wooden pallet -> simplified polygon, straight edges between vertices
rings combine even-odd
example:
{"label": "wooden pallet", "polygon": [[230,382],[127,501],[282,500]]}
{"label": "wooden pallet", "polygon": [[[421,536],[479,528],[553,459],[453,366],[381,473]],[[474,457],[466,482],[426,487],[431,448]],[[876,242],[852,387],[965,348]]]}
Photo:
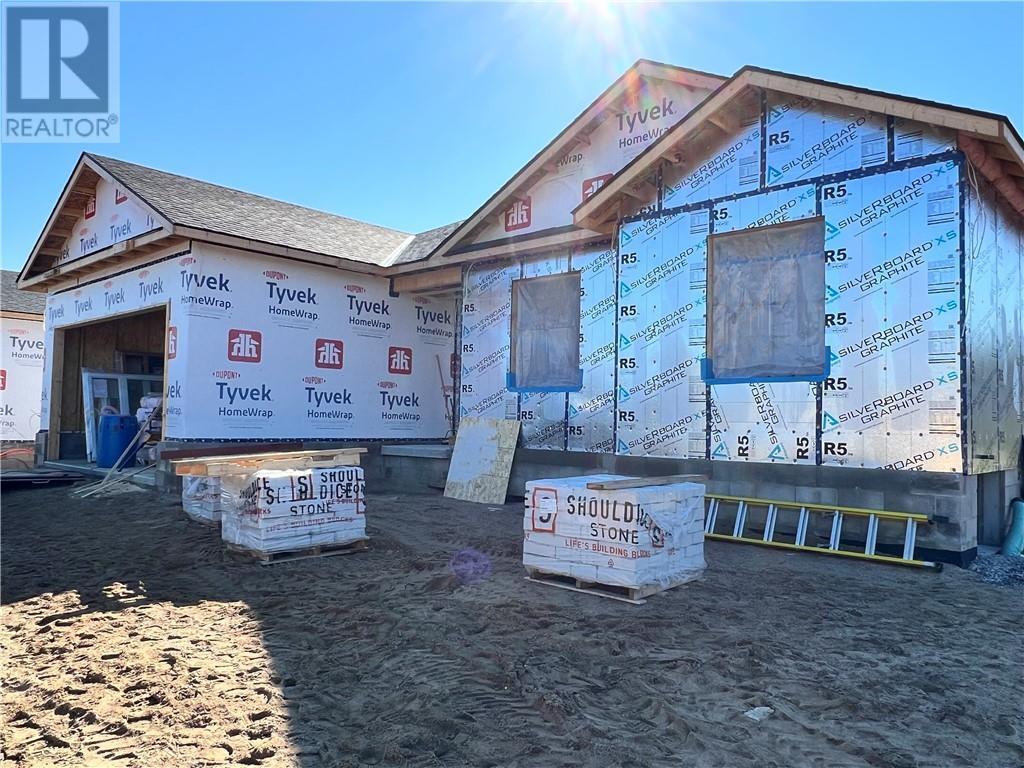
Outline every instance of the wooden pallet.
{"label": "wooden pallet", "polygon": [[642,605],[646,603],[646,598],[691,581],[696,577],[680,579],[665,586],[657,585],[650,585],[645,587],[633,588],[590,582],[559,574],[548,573],[535,568],[527,567],[527,580],[531,582],[582,593],[590,594],[636,605]]}
{"label": "wooden pallet", "polygon": [[341,448],[330,449],[253,454],[241,454],[171,460],[176,475],[211,476],[223,476],[233,474],[247,474],[263,469],[303,469],[349,465],[359,466],[360,455],[366,453],[366,448]]}
{"label": "wooden pallet", "polygon": [[348,555],[369,550],[368,539],[361,539],[350,543],[335,545],[324,545],[304,549],[269,553],[257,552],[232,543],[225,542],[225,547],[227,551],[248,556],[264,566],[283,562],[288,562],[313,558],[321,558],[342,555]]}

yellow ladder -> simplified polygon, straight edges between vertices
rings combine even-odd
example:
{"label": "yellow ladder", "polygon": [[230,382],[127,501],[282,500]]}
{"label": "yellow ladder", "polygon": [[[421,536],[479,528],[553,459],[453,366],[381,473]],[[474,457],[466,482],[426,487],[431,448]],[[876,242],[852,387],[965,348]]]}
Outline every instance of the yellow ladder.
{"label": "yellow ladder", "polygon": [[[894,564],[941,569],[941,564],[914,558],[918,524],[930,523],[926,515],[901,513],[888,511],[711,494],[706,494],[705,538],[754,544],[865,559]],[[901,523],[903,540],[902,557],[877,553],[879,526],[883,522]],[[866,518],[863,549],[841,549],[844,522],[849,518]],[[829,530],[828,546],[808,544],[808,532],[816,517],[826,524],[821,527]],[[781,513],[795,513],[791,532],[783,533],[779,525]],[[760,538],[750,535],[758,522],[764,526]],[[779,540],[789,536],[793,541]]]}

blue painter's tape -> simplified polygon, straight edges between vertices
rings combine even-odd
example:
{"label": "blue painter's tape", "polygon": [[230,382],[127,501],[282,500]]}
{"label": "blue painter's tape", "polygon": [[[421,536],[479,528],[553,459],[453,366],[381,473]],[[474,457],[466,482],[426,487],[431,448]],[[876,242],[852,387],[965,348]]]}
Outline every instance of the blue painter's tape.
{"label": "blue painter's tape", "polygon": [[506,372],[506,387],[508,391],[523,393],[535,392],[540,393],[565,392],[577,392],[582,390],[583,386],[583,370],[579,368],[578,372],[577,383],[571,386],[531,387],[518,387],[516,384],[516,377],[514,372]]}
{"label": "blue painter's tape", "polygon": [[795,376],[757,377],[723,377],[719,378],[714,375],[713,361],[708,358],[701,358],[701,377],[704,382],[709,385],[738,384],[783,382],[821,382],[830,376],[831,358],[831,348],[826,346],[824,365],[822,374],[814,376],[799,375]]}

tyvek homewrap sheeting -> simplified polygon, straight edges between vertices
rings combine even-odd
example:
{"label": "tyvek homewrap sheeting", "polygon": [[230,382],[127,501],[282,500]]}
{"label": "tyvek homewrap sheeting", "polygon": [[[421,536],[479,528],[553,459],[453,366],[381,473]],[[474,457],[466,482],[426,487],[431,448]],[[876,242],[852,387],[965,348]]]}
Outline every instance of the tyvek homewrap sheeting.
{"label": "tyvek homewrap sheeting", "polygon": [[645,78],[641,82],[634,97],[625,102],[617,113],[609,115],[587,138],[587,143],[578,143],[557,161],[553,169],[510,205],[500,221],[487,227],[474,239],[478,243],[572,224],[571,210],[591,196],[619,170],[683,117],[708,95],[708,91],[654,78]]}
{"label": "tyvek homewrap sheeting", "polygon": [[231,250],[203,245],[198,262],[182,275],[187,282],[189,363],[181,384],[188,399],[188,432],[190,437],[321,437],[328,439],[371,437],[442,438],[447,431],[442,385],[450,387],[450,360],[453,344],[453,305],[435,299],[426,304],[410,296],[392,297],[385,279],[267,258],[241,258]]}
{"label": "tyvek homewrap sheeting", "polygon": [[832,351],[832,375],[822,390],[822,463],[954,471],[961,471],[959,274],[960,230],[958,198],[959,175],[956,163],[947,161],[823,185],[822,208],[827,224],[826,340]]}
{"label": "tyvek homewrap sheeting", "polygon": [[824,314],[824,229],[821,219],[817,219],[716,235],[709,241],[709,294],[714,297],[712,316],[708,325],[708,355],[717,378],[752,378],[823,375],[825,360],[824,330],[821,319]]}
{"label": "tyvek homewrap sheeting", "polygon": [[369,438],[442,438],[448,431],[441,383],[450,387],[450,363],[453,346],[454,308],[451,302],[390,296],[388,280],[201,244],[195,244],[190,252],[49,298],[47,311],[51,329],[162,305],[168,306],[165,437],[182,439]]}
{"label": "tyvek homewrap sheeting", "polygon": [[0,322],[0,352],[0,441],[32,441],[41,427],[40,414],[40,402],[45,352],[43,320],[38,321],[1,317]]}
{"label": "tyvek homewrap sheeting", "polygon": [[79,218],[71,229],[73,233],[55,264],[65,264],[120,242],[135,238],[160,228],[161,224],[148,208],[139,203],[125,188],[104,178],[99,178],[94,196],[87,204],[83,216]]}
{"label": "tyvek homewrap sheeting", "polygon": [[[183,393],[180,386],[175,386],[187,366],[187,329],[188,317],[181,300],[184,290],[183,274],[196,260],[189,250],[169,249],[155,255],[154,262],[109,278],[48,295],[46,310],[46,353],[42,389],[41,424],[47,429],[49,422],[50,386],[53,368],[52,351],[53,329],[108,319],[142,310],[166,306],[168,314],[167,365],[164,374],[169,385],[166,395],[164,427],[166,435],[185,436],[184,416],[181,409]],[[80,372],[72,371],[64,374],[78,376]]]}
{"label": "tyvek homewrap sheeting", "polygon": [[[1020,459],[1021,437],[1024,426],[1024,322],[1021,298],[1024,294],[1024,230],[1017,215],[996,200],[990,187],[982,180],[971,177],[965,214],[969,223],[965,264],[967,316],[968,390],[971,394],[967,416],[970,440],[968,458],[970,471],[976,473],[1016,468]],[[975,192],[974,183],[980,184]]]}

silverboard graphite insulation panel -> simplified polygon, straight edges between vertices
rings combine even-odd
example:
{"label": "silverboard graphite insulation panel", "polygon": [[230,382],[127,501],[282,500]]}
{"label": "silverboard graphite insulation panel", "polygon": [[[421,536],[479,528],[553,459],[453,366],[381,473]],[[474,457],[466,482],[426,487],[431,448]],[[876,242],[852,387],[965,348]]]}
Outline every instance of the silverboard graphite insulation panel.
{"label": "silverboard graphite insulation panel", "polygon": [[[977,473],[1017,466],[1024,402],[1021,304],[1024,242],[1020,221],[982,189],[980,201],[951,132],[935,127],[769,93],[736,115],[733,133],[695,142],[679,163],[662,168],[659,201],[651,200],[648,214],[623,220],[615,246],[556,253],[523,262],[476,265],[467,270],[463,308],[461,414],[519,417],[526,447],[644,456]],[[826,381],[706,385],[699,374],[706,340],[706,264],[708,235],[823,215],[826,229],[826,344],[832,351]],[[516,395],[505,390],[511,279],[580,269],[582,391]]]}

